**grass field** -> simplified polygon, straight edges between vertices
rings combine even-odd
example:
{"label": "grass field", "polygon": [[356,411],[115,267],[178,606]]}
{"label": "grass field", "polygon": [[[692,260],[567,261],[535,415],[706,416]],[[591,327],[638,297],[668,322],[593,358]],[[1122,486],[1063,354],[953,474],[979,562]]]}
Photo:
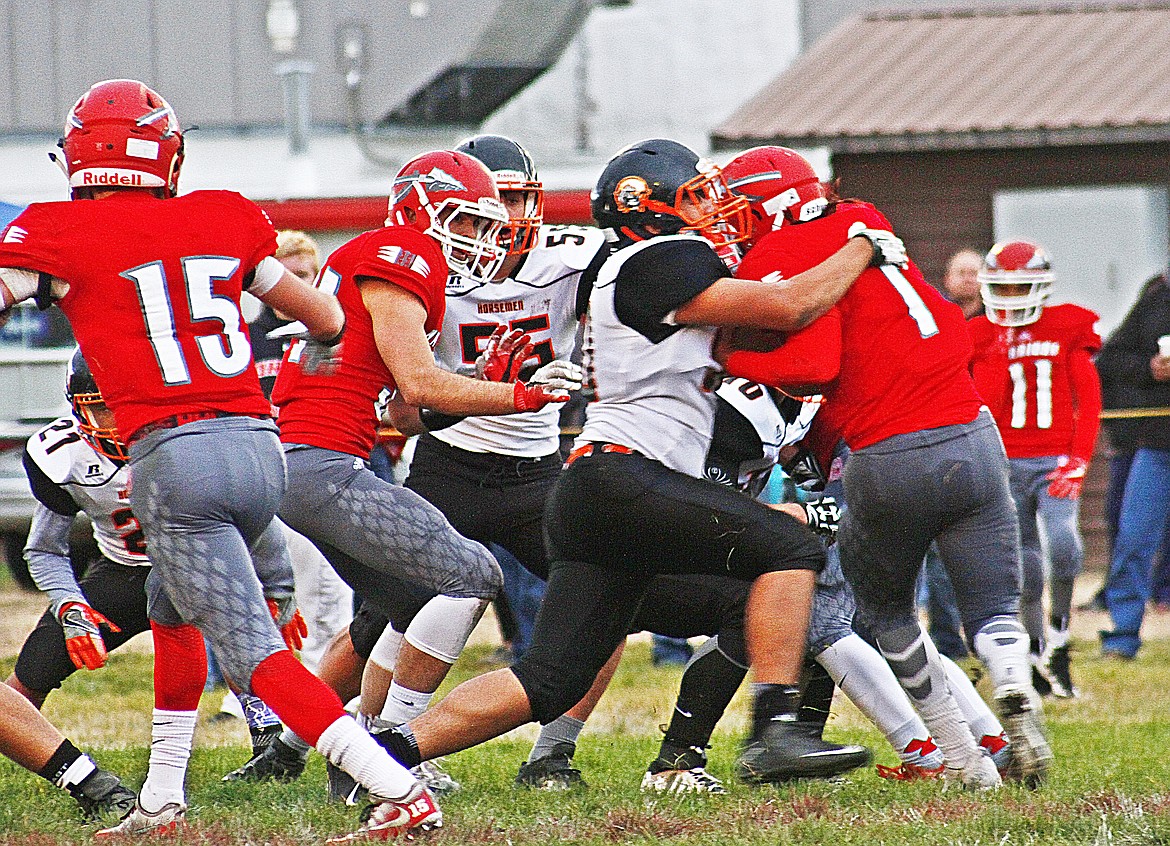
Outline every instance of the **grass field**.
{"label": "grass field", "polygon": [[[1048,704],[1049,725],[1058,762],[1048,784],[1036,793],[1011,785],[992,795],[973,795],[935,783],[893,783],[880,780],[871,767],[834,784],[812,782],[762,789],[735,785],[730,775],[747,719],[743,690],[714,737],[710,770],[727,781],[731,795],[710,797],[648,797],[638,792],[640,776],[657,749],[658,725],[667,721],[680,671],[651,667],[648,644],[634,644],[580,745],[578,762],[590,787],[566,795],[515,791],[511,781],[535,731],[526,729],[448,759],[447,767],[465,788],[444,800],[445,828],[427,838],[437,844],[655,843],[844,844],[1167,844],[1170,835],[1170,637],[1152,640],[1135,663],[1101,661],[1087,636],[1074,641],[1082,699]],[[219,777],[248,758],[246,731],[241,724],[214,724],[201,720],[188,781],[189,825],[174,843],[305,844],[354,828],[357,810],[332,804],[325,797],[323,762],[314,755],[302,780],[290,785],[224,785]],[[151,657],[144,649],[132,649],[128,654],[115,654],[105,671],[77,674],[47,703],[46,714],[81,746],[136,787],[145,776],[149,739]],[[0,844],[50,844],[88,841],[93,830],[79,824],[70,797],[8,761],[0,759]],[[897,759],[879,735],[839,696],[829,734],[872,746],[880,763],[895,764]],[[472,648],[455,669],[452,682],[479,672],[491,646],[486,644]],[[3,639],[0,672],[10,672],[16,647]],[[218,704],[219,696],[205,698],[206,718]]]}

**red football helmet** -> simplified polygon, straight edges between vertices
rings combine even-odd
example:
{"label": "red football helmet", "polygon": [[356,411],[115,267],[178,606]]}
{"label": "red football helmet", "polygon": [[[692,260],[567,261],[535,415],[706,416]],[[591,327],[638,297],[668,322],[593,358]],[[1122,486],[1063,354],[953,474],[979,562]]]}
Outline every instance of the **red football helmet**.
{"label": "red football helmet", "polygon": [[1039,319],[1045,302],[1051,293],[1055,278],[1047,252],[1039,245],[1029,241],[1017,240],[998,243],[989,251],[978,273],[982,297],[988,319],[997,325],[1015,327],[1031,324]]}
{"label": "red football helmet", "polygon": [[54,157],[62,167],[76,196],[77,190],[110,187],[162,188],[165,196],[174,196],[183,158],[183,139],[176,113],[161,96],[140,81],[120,79],[97,83],[77,101],[67,117],[64,136],[58,143],[64,153],[64,162]]}
{"label": "red football helmet", "polygon": [[814,219],[823,213],[828,204],[828,192],[809,162],[792,149],[775,146],[759,146],[741,153],[722,169],[732,191],[748,199],[753,222],[753,242],[770,231],[779,228],[784,222],[797,223]]}
{"label": "red football helmet", "polygon": [[490,281],[507,254],[506,248],[499,245],[499,233],[510,217],[500,199],[493,176],[481,162],[465,153],[446,151],[436,151],[420,155],[403,166],[394,180],[386,223],[412,227],[435,239],[441,246],[451,273],[476,281]]}

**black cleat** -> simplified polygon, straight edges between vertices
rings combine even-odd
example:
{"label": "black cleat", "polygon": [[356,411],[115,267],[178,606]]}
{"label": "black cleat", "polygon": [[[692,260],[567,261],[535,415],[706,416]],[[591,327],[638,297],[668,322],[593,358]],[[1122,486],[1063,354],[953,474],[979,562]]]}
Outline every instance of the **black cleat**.
{"label": "black cleat", "polygon": [[99,768],[71,792],[78,804],[85,822],[90,823],[114,822],[128,815],[136,806],[136,793],[126,787],[114,773]]}
{"label": "black cleat", "polygon": [[260,754],[252,758],[242,766],[224,776],[223,781],[235,781],[258,782],[273,780],[283,782],[292,782],[299,778],[305,768],[306,762],[299,752],[276,737]]}
{"label": "black cleat", "polygon": [[587,786],[581,775],[580,770],[572,767],[575,744],[569,743],[556,743],[549,754],[530,762],[522,763],[514,782],[519,787],[551,791],[560,791]]}
{"label": "black cleat", "polygon": [[799,778],[831,778],[852,769],[868,765],[872,757],[868,748],[857,745],[841,745],[823,741],[816,727],[792,721],[774,719],[766,725],[761,734],[747,743],[736,765],[737,776],[746,783],[777,783]]}
{"label": "black cleat", "polygon": [[328,796],[333,800],[351,806],[359,804],[365,800],[368,794],[368,790],[342,769],[327,761],[326,763]]}

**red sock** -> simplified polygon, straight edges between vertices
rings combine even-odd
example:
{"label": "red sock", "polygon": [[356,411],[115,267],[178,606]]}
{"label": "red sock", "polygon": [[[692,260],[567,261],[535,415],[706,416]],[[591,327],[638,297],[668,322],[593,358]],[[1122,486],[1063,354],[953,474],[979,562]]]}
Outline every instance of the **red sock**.
{"label": "red sock", "polygon": [[346,715],[343,705],[335,692],[300,664],[290,651],[282,650],[269,656],[258,665],[251,678],[252,692],[263,700],[280,718],[282,722],[308,744],[315,746],[322,732],[339,718]]}
{"label": "red sock", "polygon": [[197,627],[187,624],[176,626],[165,626],[152,621],[151,626],[155,649],[154,672],[155,707],[160,710],[175,711],[196,711],[207,677],[206,652],[202,635]]}

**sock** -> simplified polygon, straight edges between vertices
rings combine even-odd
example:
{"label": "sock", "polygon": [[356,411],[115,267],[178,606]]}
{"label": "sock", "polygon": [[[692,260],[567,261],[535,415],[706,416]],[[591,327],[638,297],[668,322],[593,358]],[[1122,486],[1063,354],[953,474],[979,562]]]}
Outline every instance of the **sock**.
{"label": "sock", "polygon": [[376,742],[382,746],[394,759],[406,767],[411,768],[418,766],[422,761],[415,737],[406,723],[376,734]]}
{"label": "sock", "polygon": [[140,792],[139,802],[144,811],[156,812],[169,803],[185,804],[184,783],[187,766],[190,757],[197,716],[195,711],[171,711],[155,708],[153,713],[152,736],[147,778]]}
{"label": "sock", "polygon": [[540,733],[527,759],[528,763],[550,755],[555,744],[572,744],[575,749],[576,742],[584,726],[585,722],[565,714],[553,721],[541,727]]}
{"label": "sock", "polygon": [[918,712],[938,747],[942,750],[948,766],[958,769],[966,768],[978,753],[978,748],[957,702],[950,692],[946,671],[935,646],[922,630],[921,625],[915,622],[878,634],[879,647],[902,687]]}
{"label": "sock", "polygon": [[1052,621],[1052,626],[1049,630],[1048,637],[1048,647],[1050,651],[1064,647],[1068,645],[1070,638],[1070,634],[1068,626],[1069,621],[1067,617],[1059,619],[1053,616]]}
{"label": "sock", "polygon": [[252,674],[251,683],[252,692],[268,703],[288,728],[311,745],[315,745],[322,732],[345,713],[337,694],[303,666],[288,649],[284,649],[274,653],[261,661]]}
{"label": "sock", "polygon": [[904,762],[929,770],[936,770],[945,763],[943,754],[931,737],[927,736],[925,738],[912,740],[898,752],[900,759]]}
{"label": "sock", "polygon": [[394,725],[402,724],[422,714],[427,709],[434,693],[419,692],[399,685],[396,679],[391,682],[381,714],[381,718]]}
{"label": "sock", "polygon": [[405,768],[391,757],[369,734],[362,730],[351,716],[344,713],[321,733],[316,747],[327,760],[350,775],[360,784],[366,786],[373,796],[389,799],[398,799],[406,796],[415,788],[416,780]]}
{"label": "sock", "polygon": [[1006,686],[1027,689],[1031,688],[1031,667],[1028,656],[1029,637],[1017,618],[1001,614],[986,621],[975,635],[974,642],[976,653],[987,667],[995,691]]}
{"label": "sock", "polygon": [[753,723],[752,738],[759,738],[768,724],[773,721],[796,722],[800,698],[800,687],[795,685],[763,683],[753,683],[751,687],[753,703]]}
{"label": "sock", "polygon": [[798,718],[800,722],[817,726],[822,733],[830,715],[833,696],[836,686],[831,674],[816,660],[806,656],[802,672],[802,694]]}
{"label": "sock", "polygon": [[37,774],[54,784],[73,793],[80,783],[97,770],[96,764],[69,740],[65,739],[51,756],[48,762],[39,770]]}
{"label": "sock", "polygon": [[706,767],[707,759],[704,747],[680,745],[664,738],[657,758],[650,765],[648,770],[652,773],[657,773],[669,770],[689,770]]}
{"label": "sock", "polygon": [[851,634],[836,641],[817,655],[817,660],[825,669],[828,676],[839,684],[846,695],[882,732],[893,747],[901,754],[915,741],[930,740],[930,732],[915,710],[886,659],[875,649],[856,634]]}
{"label": "sock", "polygon": [[663,743],[663,749],[669,741],[673,746],[706,748],[714,729],[745,677],[748,668],[735,662],[720,649],[716,638],[711,638],[698,647],[684,670],[677,699]]}
{"label": "sock", "polygon": [[998,736],[1003,732],[1003,728],[995,714],[980,695],[966,672],[953,661],[945,656],[940,655],[947,677],[948,686],[967,722],[972,735],[977,741],[986,736]]}
{"label": "sock", "polygon": [[302,739],[294,732],[287,728],[285,728],[278,739],[285,745],[298,752],[303,759],[307,756],[312,747]]}

